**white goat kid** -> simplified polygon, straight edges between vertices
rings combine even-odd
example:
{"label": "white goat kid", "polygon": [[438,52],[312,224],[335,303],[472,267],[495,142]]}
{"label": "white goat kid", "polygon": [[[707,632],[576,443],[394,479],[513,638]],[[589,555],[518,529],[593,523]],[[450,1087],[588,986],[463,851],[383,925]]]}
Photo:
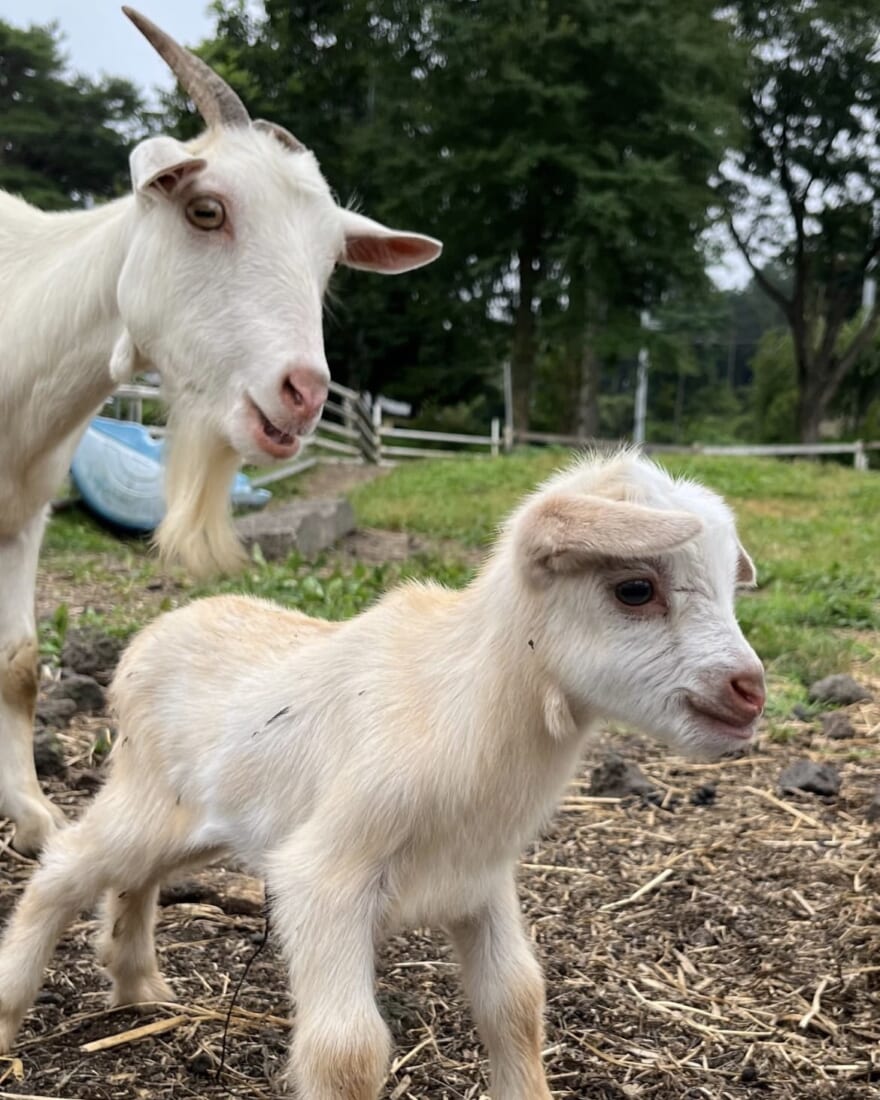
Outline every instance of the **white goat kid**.
{"label": "white goat kid", "polygon": [[142,141],[131,154],[132,195],[89,211],[47,214],[0,192],[0,609],[0,812],[17,822],[15,845],[23,853],[37,850],[60,816],[39,790],[31,756],[31,730],[36,689],[34,598],[36,564],[48,503],[67,470],[79,436],[117,381],[142,365],[159,369],[171,408],[171,442],[167,482],[168,512],[158,534],[160,548],[198,574],[234,568],[242,554],[229,520],[228,486],[241,457],[261,463],[294,455],[320,416],[329,377],[322,337],[322,297],[335,263],[389,273],[421,266],[439,255],[439,242],[417,234],[401,233],[337,206],[313,156],[283,128],[258,120],[252,124],[239,98],[207,66],[142,17],[125,10],[169,64],[209,125],[206,134],[185,145],[165,135]]}
{"label": "white goat kid", "polygon": [[289,1076],[302,1100],[375,1100],[385,1072],[390,1037],[373,998],[375,944],[393,928],[441,923],[455,943],[478,1025],[489,1050],[495,1100],[550,1100],[541,1059],[543,988],[541,974],[521,922],[514,881],[515,862],[523,845],[545,821],[577,764],[585,733],[603,715],[639,725],[684,751],[715,754],[748,745],[764,702],[763,668],[734,619],[734,585],[755,579],[751,563],[739,544],[732,515],[718,496],[691,483],[674,481],[652,463],[626,453],[609,460],[586,460],[551,480],[513,515],[481,574],[462,592],[408,583],[350,622],[326,623],[253,599],[217,596],[172,612],[145,629],[124,654],[112,689],[120,723],[109,780],[78,824],[54,836],[5,933],[0,952],[0,1049],[9,1049],[58,937],[75,914],[106,891],[100,954],[112,977],[114,1004],[168,998],[171,994],[157,968],[152,931],[158,883],[184,866],[231,853],[266,878],[274,924],[287,956],[297,1016]]}

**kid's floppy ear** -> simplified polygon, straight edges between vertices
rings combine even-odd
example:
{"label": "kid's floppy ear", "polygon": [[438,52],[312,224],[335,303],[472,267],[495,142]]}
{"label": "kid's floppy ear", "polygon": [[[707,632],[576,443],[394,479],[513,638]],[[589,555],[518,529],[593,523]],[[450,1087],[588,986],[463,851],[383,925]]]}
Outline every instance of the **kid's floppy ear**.
{"label": "kid's floppy ear", "polygon": [[181,142],[165,135],[144,140],[133,149],[129,161],[133,189],[137,194],[144,195],[155,194],[168,197],[173,194],[184,179],[204,169],[207,163],[204,159],[192,156]]}
{"label": "kid's floppy ear", "polygon": [[344,251],[339,262],[348,267],[388,274],[402,273],[425,265],[436,259],[442,251],[442,243],[430,237],[391,229],[377,222],[348,210],[342,210],[345,239]]}
{"label": "kid's floppy ear", "polygon": [[757,574],[753,561],[742,545],[739,543],[736,575],[735,582],[737,587],[747,587],[752,588],[757,585]]}
{"label": "kid's floppy ear", "polygon": [[535,580],[554,574],[569,574],[579,571],[593,561],[615,559],[628,560],[680,548],[700,534],[703,525],[699,518],[686,512],[660,510],[629,502],[567,493],[555,493],[539,498],[527,507],[517,521],[515,538],[519,557]]}

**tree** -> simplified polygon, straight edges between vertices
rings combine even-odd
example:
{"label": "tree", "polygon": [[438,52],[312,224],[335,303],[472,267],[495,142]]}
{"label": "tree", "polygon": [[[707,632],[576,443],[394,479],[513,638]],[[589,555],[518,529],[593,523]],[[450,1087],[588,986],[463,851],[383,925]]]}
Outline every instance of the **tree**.
{"label": "tree", "polygon": [[[424,403],[497,407],[502,358],[513,363],[517,424],[526,428],[532,410],[536,364],[550,344],[562,347],[573,389],[560,404],[559,419],[567,419],[584,376],[596,377],[582,365],[609,345],[608,332],[632,326],[640,306],[662,294],[674,278],[700,273],[697,239],[705,221],[708,176],[717,167],[734,114],[727,105],[733,64],[726,25],[713,18],[710,0],[581,0],[562,6],[543,0],[432,0],[266,0],[264,17],[235,0],[219,5],[218,37],[201,52],[237,88],[254,112],[284,122],[317,153],[328,177],[346,198],[355,189],[367,213],[439,235],[446,245],[442,261],[402,281],[340,276],[340,325],[328,324],[327,350],[335,376]],[[595,407],[595,385],[584,404]]]}
{"label": "tree", "polygon": [[[880,325],[880,302],[852,324],[860,309],[865,278],[880,251],[880,226],[875,205],[880,197],[880,147],[877,136],[880,105],[880,10],[875,0],[799,0],[795,3],[739,0],[730,7],[735,37],[749,49],[750,61],[741,104],[746,141],[724,166],[718,188],[731,235],[748,262],[760,287],[782,309],[792,336],[798,392],[797,421],[801,440],[814,442],[837,392]],[[766,270],[769,258],[786,271],[786,286]]]}
{"label": "tree", "polygon": [[123,79],[105,78],[95,83],[81,76],[66,78],[59,30],[53,25],[22,30],[0,20],[0,116],[3,120],[0,141],[0,186],[44,208],[59,209],[118,194],[127,183],[127,155],[133,133],[141,128],[141,102],[135,87]]}
{"label": "tree", "polygon": [[509,324],[516,426],[526,428],[531,414],[536,361],[543,345],[556,341],[565,347],[566,375],[578,379],[564,406],[588,432],[596,428],[601,354],[609,330],[619,330],[626,312],[631,336],[641,309],[658,300],[676,280],[702,277],[698,242],[711,198],[708,179],[718,165],[735,118],[727,103],[739,59],[729,48],[727,25],[713,18],[713,5],[699,0],[585,0],[565,5],[527,0],[448,0],[430,5],[436,35],[425,85],[432,104],[428,140],[436,155],[426,170],[426,185],[463,228],[473,283]]}
{"label": "tree", "polygon": [[[446,247],[442,260],[403,278],[382,278],[340,269],[333,280],[325,330],[326,351],[334,378],[354,386],[427,405],[436,398],[443,406],[489,399],[495,413],[500,387],[489,374],[500,374],[495,324],[485,318],[485,303],[468,294],[457,275],[460,237],[424,185],[425,166],[430,156],[421,115],[429,109],[417,74],[424,50],[421,4],[384,0],[267,0],[264,14],[234,1],[219,7],[217,35],[198,52],[238,90],[254,116],[265,116],[285,125],[316,154],[341,203],[350,203],[388,224],[423,231],[442,238]],[[186,137],[200,126],[177,94],[169,104],[169,123]]]}

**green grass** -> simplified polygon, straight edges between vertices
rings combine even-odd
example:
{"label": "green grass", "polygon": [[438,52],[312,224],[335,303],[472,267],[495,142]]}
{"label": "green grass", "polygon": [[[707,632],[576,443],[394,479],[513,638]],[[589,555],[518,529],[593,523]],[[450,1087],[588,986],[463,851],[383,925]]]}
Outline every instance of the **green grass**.
{"label": "green grass", "polygon": [[373,564],[343,563],[326,556],[307,562],[295,553],[285,561],[270,563],[259,561],[239,576],[196,588],[191,593],[192,598],[219,593],[241,593],[273,600],[317,617],[335,620],[346,619],[362,611],[390,587],[407,579],[435,580],[453,587],[465,585],[473,573],[464,563],[428,555],[415,556],[402,563]]}
{"label": "green grass", "polygon": [[365,525],[396,530],[405,530],[439,538],[455,539],[470,547],[482,546],[491,541],[498,523],[518,499],[569,459],[568,451],[544,450],[519,453],[497,460],[486,458],[468,458],[415,462],[397,467],[390,476],[358,487],[350,495],[360,522]]}
{"label": "green grass", "polygon": [[[722,492],[737,512],[742,538],[755,560],[759,571],[759,590],[743,595],[738,608],[744,630],[768,666],[772,683],[771,718],[788,714],[793,703],[805,701],[806,686],[813,678],[867,663],[872,674],[880,675],[880,476],[829,464],[761,459],[676,456],[663,460],[672,473],[691,476]],[[113,607],[98,614],[87,608],[76,617],[125,635],[165,607],[217,591],[247,591],[326,618],[345,618],[362,610],[393,584],[406,577],[431,578],[458,587],[471,577],[472,549],[490,543],[499,522],[523,495],[571,458],[565,451],[533,450],[496,460],[470,458],[409,464],[355,489],[351,495],[360,525],[401,530],[443,541],[443,558],[434,553],[416,556],[401,564],[355,564],[331,553],[309,564],[294,556],[284,563],[255,562],[241,577],[195,588],[177,571],[174,593],[145,604],[143,594],[152,580],[163,575],[143,540],[118,540],[75,509],[55,517],[49,527],[42,567],[76,582],[97,585],[114,593]],[[45,652],[58,648],[68,617],[64,609],[42,627]]]}
{"label": "green grass", "polygon": [[[760,588],[740,599],[739,611],[743,627],[773,674],[787,683],[779,697],[787,709],[804,694],[804,686],[819,675],[849,668],[854,662],[874,660],[880,672],[880,548],[880,476],[830,464],[759,459],[669,455],[662,464],[675,474],[693,477],[725,495],[738,515],[741,534],[758,567]],[[453,460],[404,466],[388,477],[359,487],[352,497],[361,522],[456,540],[470,546],[488,543],[499,521],[524,493],[570,458],[566,451],[531,451],[497,461]]]}

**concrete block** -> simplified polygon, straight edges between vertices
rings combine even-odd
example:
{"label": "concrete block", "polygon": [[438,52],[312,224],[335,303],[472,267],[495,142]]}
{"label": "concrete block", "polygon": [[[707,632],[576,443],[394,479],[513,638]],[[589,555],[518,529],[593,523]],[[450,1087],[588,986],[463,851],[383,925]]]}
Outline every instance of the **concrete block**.
{"label": "concrete block", "polygon": [[293,500],[267,510],[242,516],[235,521],[236,529],[246,546],[259,545],[266,560],[281,560],[295,550],[305,557],[310,557],[331,546],[355,528],[355,518],[350,503],[342,498]]}

